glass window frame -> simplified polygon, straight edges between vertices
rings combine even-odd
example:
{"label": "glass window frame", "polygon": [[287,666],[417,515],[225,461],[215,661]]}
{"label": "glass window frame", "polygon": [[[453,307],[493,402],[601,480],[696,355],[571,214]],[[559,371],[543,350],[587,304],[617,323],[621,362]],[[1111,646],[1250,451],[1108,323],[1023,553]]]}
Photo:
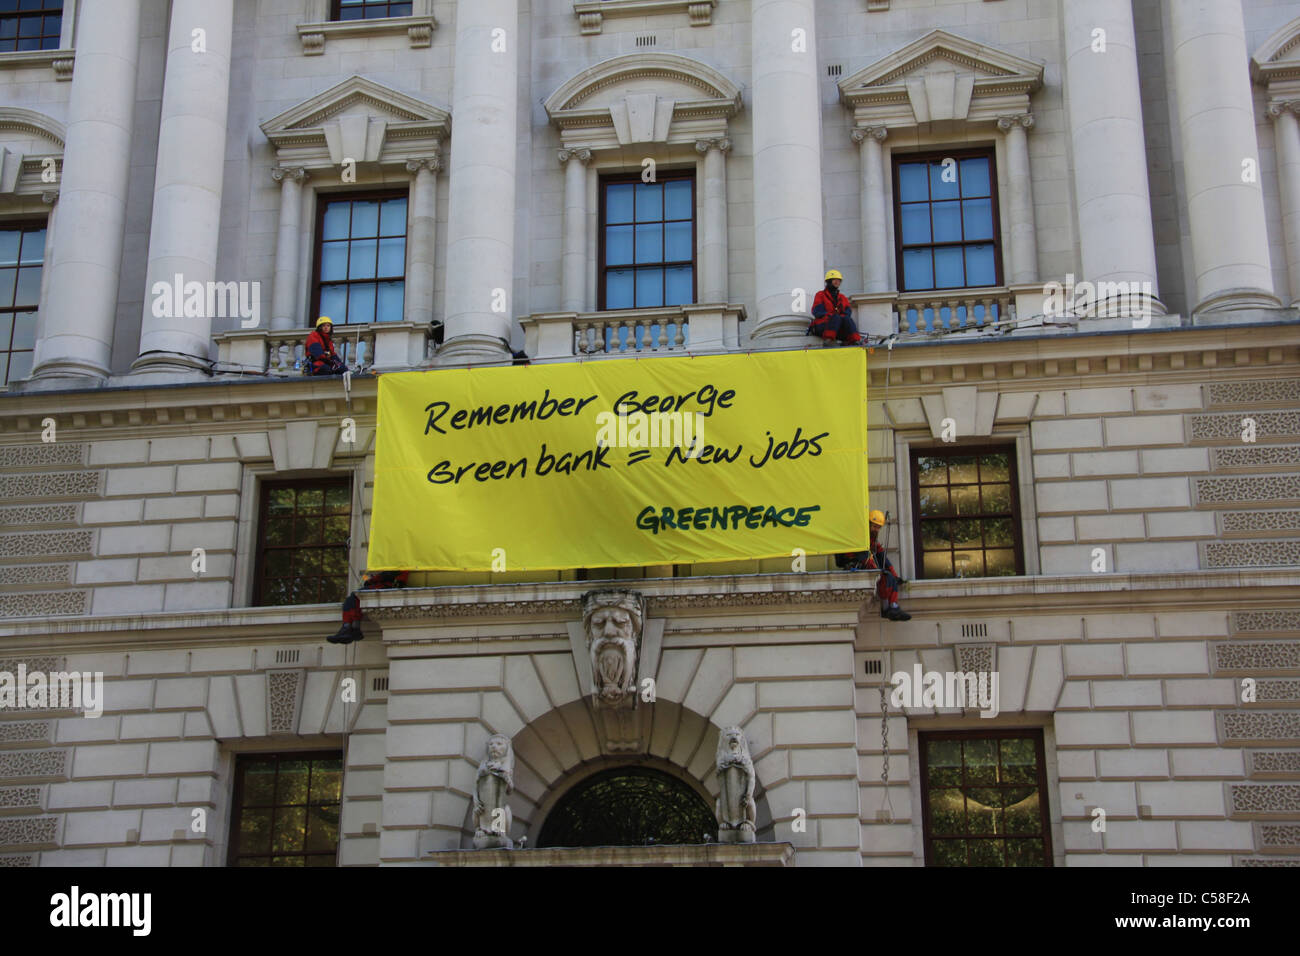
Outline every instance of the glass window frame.
{"label": "glass window frame", "polygon": [[[897,284],[900,294],[933,292],[937,295],[948,294],[961,289],[984,289],[1001,287],[1004,283],[1004,268],[996,151],[993,146],[910,153],[891,151],[895,258]],[[903,202],[901,193],[900,166],[921,162],[935,163],[950,158],[958,160],[973,158],[987,158],[989,165],[989,178],[992,224],[992,239],[966,240],[921,243],[904,246],[902,218]],[[904,251],[917,249],[960,248],[986,244],[991,241],[994,248],[995,281],[990,285],[945,287],[905,288]],[[933,198],[926,201],[931,208],[931,240],[933,240]]]}
{"label": "glass window frame", "polygon": [[[0,13],[0,22],[16,21],[18,25],[13,38],[0,38],[0,53],[35,53],[60,49],[64,24],[62,19],[69,13],[66,2],[58,2],[56,8],[46,8],[45,3],[52,3],[52,0],[42,0],[42,8],[31,10],[22,9]],[[41,42],[35,49],[25,50],[19,48],[18,43],[22,38],[22,22],[39,19],[41,32],[38,36]],[[58,17],[58,29],[52,36],[45,32],[45,24],[42,18]],[[10,42],[14,43],[12,49],[7,47]],[[52,37],[52,45],[47,43]]]}
{"label": "glass window frame", "polygon": [[[338,867],[338,854],[343,840],[342,815],[347,768],[342,750],[304,750],[278,751],[251,751],[234,753],[232,765],[233,783],[226,860],[226,866],[233,868],[239,867],[239,860],[249,855],[239,853],[239,840],[241,816],[244,810],[244,793],[245,769],[250,762],[275,757],[278,766],[283,760],[305,759],[337,759],[340,765],[339,810],[339,828],[334,854],[334,866]],[[269,859],[275,856],[308,856],[307,850],[297,852],[268,853],[264,856]],[[279,803],[272,803],[273,809],[279,808]],[[309,789],[307,806],[311,806]],[[323,852],[310,855],[323,856]]]}
{"label": "glass window frame", "polygon": [[[607,308],[606,282],[609,269],[606,264],[607,187],[614,185],[643,183],[639,173],[617,173],[600,176],[598,181],[597,256],[597,311],[626,311],[627,309],[611,309]],[[698,212],[698,183],[695,169],[659,169],[656,174],[655,183],[684,180],[691,182],[691,257],[689,261],[692,271],[691,302],[682,304],[698,304],[699,285]],[[633,294],[635,303],[636,275],[637,269],[679,267],[687,264],[687,260],[661,260],[657,262],[630,265],[633,271]],[[678,306],[640,306],[633,304],[632,309],[673,308]],[[681,221],[660,219],[660,223]],[[627,267],[621,263],[617,268]],[[646,220],[650,224],[656,220]]]}
{"label": "glass window frame", "polygon": [[[1034,742],[1037,765],[1037,784],[1040,796],[1039,807],[1043,849],[1044,868],[1055,866],[1052,842],[1051,795],[1048,777],[1044,735],[1042,727],[1019,727],[982,730],[918,730],[917,738],[920,793],[922,817],[924,865],[937,866],[933,842],[934,838],[930,810],[930,788],[927,744],[933,741],[952,740],[972,740],[1018,738],[1029,738]],[[963,837],[963,839],[989,839],[986,837]]]}
{"label": "glass window frame", "polygon": [[[347,487],[349,495],[348,519],[349,529],[348,541],[343,546],[349,569],[351,565],[351,539],[355,530],[354,519],[355,496],[352,475],[332,475],[326,476],[261,481],[257,497],[258,505],[255,528],[255,549],[253,589],[251,607],[298,607],[311,605],[281,604],[264,604],[265,565],[268,549],[265,539],[267,524],[269,499],[272,490],[283,488],[301,489]],[[306,546],[271,547],[292,553],[309,548],[324,551],[327,545]],[[344,597],[350,590],[351,580],[345,580]],[[314,575],[318,580],[328,575]]]}
{"label": "glass window frame", "polygon": [[[912,528],[915,580],[962,581],[1026,576],[1026,562],[1023,535],[1023,510],[1020,499],[1020,476],[1017,441],[1012,441],[969,445],[954,444],[926,445],[911,444],[908,449],[908,467],[911,486]],[[1011,497],[1011,515],[979,512],[971,515],[950,516],[948,520],[980,520],[990,517],[1006,517],[1011,523],[1017,574],[988,577],[926,577],[925,570],[920,502],[921,485],[919,480],[918,461],[919,457],[976,457],[987,454],[1006,454],[1008,461],[1008,479]],[[982,546],[980,550],[991,550]]]}
{"label": "glass window frame", "polygon": [[[0,231],[16,231],[20,233],[19,260],[12,269],[5,267],[4,272],[13,271],[15,282],[14,296],[17,292],[18,273],[22,268],[22,249],[26,242],[26,234],[44,230],[48,232],[49,223],[48,219],[18,219],[10,221],[0,220]],[[8,376],[10,358],[14,351],[32,353],[34,359],[35,341],[30,349],[12,349],[13,327],[11,323],[9,337],[0,341],[0,356],[4,356],[0,363],[0,388],[6,388],[12,380]],[[11,301],[0,301],[0,315],[13,316],[34,312],[39,322],[40,296],[40,283],[38,283],[37,301],[32,308],[20,308]],[[45,269],[49,266],[44,257],[45,240],[43,240],[40,266],[43,281]]]}
{"label": "glass window frame", "polygon": [[[330,0],[329,21],[334,22],[365,22],[369,20],[410,16],[414,15],[414,5],[413,0],[365,0],[358,4],[349,4],[350,7],[359,7],[362,11],[362,17],[346,20],[342,19],[343,4],[342,0]],[[394,3],[406,2],[411,5],[411,10],[406,13],[393,14],[389,11]],[[384,7],[384,12],[373,16],[367,15],[369,10]]]}
{"label": "glass window frame", "polygon": [[[407,200],[407,215],[402,235],[404,242],[403,270],[401,278],[403,286],[403,316],[393,321],[403,321],[406,313],[407,276],[406,271],[409,253],[410,233],[410,190],[403,188],[347,192],[318,193],[316,197],[316,221],[313,259],[311,297],[311,313],[308,319],[310,325],[314,326],[315,318],[320,315],[322,288],[321,272],[324,253],[324,219],[329,206],[336,203],[372,200],[389,200],[401,198]],[[331,286],[346,286],[366,284],[378,284],[382,281],[394,281],[392,277],[376,277],[370,278],[347,279],[340,281],[330,280],[325,283]],[[380,322],[376,316],[376,321],[370,323],[334,322],[335,330],[345,327],[355,327],[393,324],[389,322]],[[349,234],[349,242],[354,241]]]}

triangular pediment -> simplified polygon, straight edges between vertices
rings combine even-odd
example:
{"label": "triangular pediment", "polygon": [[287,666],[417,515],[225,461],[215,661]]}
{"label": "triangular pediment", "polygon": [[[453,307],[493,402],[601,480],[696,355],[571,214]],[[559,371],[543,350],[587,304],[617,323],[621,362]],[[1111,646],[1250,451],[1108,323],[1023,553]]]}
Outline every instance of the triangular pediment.
{"label": "triangular pediment", "polygon": [[968,74],[979,80],[1008,82],[1023,81],[1037,89],[1041,84],[1045,65],[955,35],[942,30],[935,30],[840,81],[839,86],[843,95],[853,91],[906,84],[908,79],[943,73]]}
{"label": "triangular pediment", "polygon": [[451,115],[445,110],[361,76],[355,75],[262,123],[261,128],[268,137],[274,139],[274,134],[295,132],[319,128],[341,116],[363,115],[381,118],[391,123],[430,123],[449,127]]}
{"label": "triangular pediment", "polygon": [[1251,72],[1254,79],[1267,85],[1279,80],[1300,80],[1300,16],[1287,23],[1268,37],[1251,59]]}

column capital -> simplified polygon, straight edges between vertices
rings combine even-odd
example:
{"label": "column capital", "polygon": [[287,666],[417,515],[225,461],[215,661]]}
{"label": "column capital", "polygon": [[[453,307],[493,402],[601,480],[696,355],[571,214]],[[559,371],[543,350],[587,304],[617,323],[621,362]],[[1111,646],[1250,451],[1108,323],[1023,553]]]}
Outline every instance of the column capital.
{"label": "column capital", "polygon": [[732,145],[730,139],[726,137],[715,137],[711,138],[701,138],[696,140],[694,146],[697,152],[701,154],[705,154],[711,149],[715,148],[724,153],[730,151]]}
{"label": "column capital", "polygon": [[1284,113],[1290,113],[1294,115],[1300,116],[1300,100],[1278,100],[1269,104],[1267,108],[1267,113],[1270,118],[1275,121]]}
{"label": "column capital", "polygon": [[287,179],[296,183],[301,184],[311,177],[305,167],[299,166],[277,166],[272,168],[271,172],[271,176],[274,181],[279,183]]}
{"label": "column capital", "polygon": [[852,130],[850,135],[853,142],[859,144],[863,142],[869,137],[878,142],[882,142],[888,137],[888,131],[887,127],[881,126],[868,126],[864,127],[856,127]]}
{"label": "column capital", "polygon": [[435,155],[431,157],[424,157],[408,159],[405,162],[405,169],[411,174],[416,175],[422,170],[426,169],[435,174],[439,172],[443,167],[442,159],[440,155]]}
{"label": "column capital", "polygon": [[584,165],[588,163],[592,156],[592,152],[589,148],[581,147],[573,148],[562,148],[557,151],[557,159],[562,165],[567,163],[571,158],[576,158],[580,163]]}
{"label": "column capital", "polygon": [[1032,114],[1027,112],[1023,113],[1005,115],[998,117],[997,124],[1000,130],[1006,132],[1016,127],[1020,127],[1027,131],[1033,128],[1035,124],[1035,120]]}

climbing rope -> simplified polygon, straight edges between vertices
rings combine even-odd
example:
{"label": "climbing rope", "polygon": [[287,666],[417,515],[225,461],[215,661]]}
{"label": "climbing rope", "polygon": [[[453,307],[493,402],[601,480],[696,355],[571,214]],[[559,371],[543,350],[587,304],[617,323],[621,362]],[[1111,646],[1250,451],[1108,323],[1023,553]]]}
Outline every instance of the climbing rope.
{"label": "climbing rope", "polygon": [[[886,677],[883,617],[878,617],[877,621],[880,656],[880,687],[882,772],[881,776],[883,795],[881,811],[885,816],[885,822],[893,823],[895,816],[889,785],[888,696],[888,685]],[[882,400],[882,407],[888,415],[887,405],[889,389],[892,352],[897,336],[892,334],[885,341],[887,348],[887,355],[884,396]],[[887,535],[892,516],[887,510],[884,533]],[[878,581],[884,572],[883,563],[878,569]]]}

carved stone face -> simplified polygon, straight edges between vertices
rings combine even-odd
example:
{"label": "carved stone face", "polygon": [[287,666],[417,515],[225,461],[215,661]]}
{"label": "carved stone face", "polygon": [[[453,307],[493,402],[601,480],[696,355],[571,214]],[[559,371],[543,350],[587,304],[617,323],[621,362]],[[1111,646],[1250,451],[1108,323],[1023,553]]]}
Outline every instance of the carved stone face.
{"label": "carved stone face", "polygon": [[508,743],[505,738],[498,736],[494,736],[489,739],[487,746],[488,756],[494,761],[499,761],[505,758],[508,752]]}
{"label": "carved stone face", "polygon": [[733,754],[741,754],[743,751],[743,744],[738,734],[733,732],[727,734],[726,745],[728,750]]}
{"label": "carved stone face", "polygon": [[591,642],[607,639],[626,639],[630,640],[634,638],[631,614],[625,609],[611,606],[598,609],[591,616],[588,622],[588,635]]}

